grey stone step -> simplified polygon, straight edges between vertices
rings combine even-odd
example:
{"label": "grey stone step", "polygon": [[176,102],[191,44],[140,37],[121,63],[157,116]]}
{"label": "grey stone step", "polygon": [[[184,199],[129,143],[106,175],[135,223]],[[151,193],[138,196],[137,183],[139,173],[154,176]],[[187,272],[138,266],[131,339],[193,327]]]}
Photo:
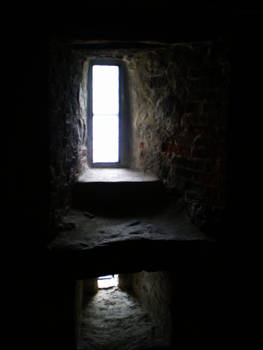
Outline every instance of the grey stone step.
{"label": "grey stone step", "polygon": [[126,169],[93,169],[82,176],[76,183],[73,190],[73,207],[78,209],[93,210],[122,210],[122,211],[134,209],[144,208],[146,209],[151,206],[155,206],[159,204],[165,192],[162,183],[154,176],[145,174],[140,172],[130,171]]}

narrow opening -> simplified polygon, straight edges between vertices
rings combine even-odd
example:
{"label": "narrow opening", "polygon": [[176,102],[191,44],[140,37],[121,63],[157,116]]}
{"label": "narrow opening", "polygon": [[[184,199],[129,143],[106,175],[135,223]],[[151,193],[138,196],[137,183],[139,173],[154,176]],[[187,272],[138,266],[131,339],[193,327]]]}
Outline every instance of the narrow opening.
{"label": "narrow opening", "polygon": [[170,307],[171,303],[168,291],[169,287],[169,282],[167,273],[161,271],[159,272],[142,272],[129,274],[109,275],[102,276],[88,280],[84,280],[83,309],[81,314],[80,331],[80,335],[78,345],[78,350],[97,349],[97,350],[114,349],[122,350],[133,349],[169,349],[171,342],[171,328]]}
{"label": "narrow opening", "polygon": [[119,80],[119,65],[95,65],[92,66],[92,143],[92,164],[101,163],[119,163]]}
{"label": "narrow opening", "polygon": [[97,279],[98,287],[100,289],[105,289],[113,287],[118,287],[119,281],[118,275],[116,274],[114,275],[108,275],[102,276]]}

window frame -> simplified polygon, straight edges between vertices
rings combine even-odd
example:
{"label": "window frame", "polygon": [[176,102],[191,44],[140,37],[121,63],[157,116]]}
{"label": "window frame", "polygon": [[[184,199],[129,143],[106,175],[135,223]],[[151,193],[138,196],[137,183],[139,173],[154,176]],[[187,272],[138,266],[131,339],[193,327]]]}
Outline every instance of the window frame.
{"label": "window frame", "polygon": [[[88,136],[87,144],[88,154],[88,163],[89,167],[96,168],[123,168],[128,167],[128,146],[129,144],[127,136],[128,136],[128,116],[127,101],[127,86],[125,76],[126,78],[126,72],[125,67],[123,62],[119,60],[96,60],[98,59],[89,61],[88,76],[87,82],[88,102],[87,116]],[[110,65],[119,67],[119,161],[114,163],[110,162],[101,162],[93,163],[93,123],[92,119],[93,115],[92,110],[93,110],[92,101],[93,94],[92,87],[92,67],[95,65]]]}

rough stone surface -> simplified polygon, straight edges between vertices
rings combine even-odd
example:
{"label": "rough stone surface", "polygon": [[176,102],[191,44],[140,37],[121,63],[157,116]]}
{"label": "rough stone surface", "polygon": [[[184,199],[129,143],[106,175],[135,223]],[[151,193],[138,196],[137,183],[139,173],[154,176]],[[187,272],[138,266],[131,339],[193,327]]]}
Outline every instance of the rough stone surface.
{"label": "rough stone surface", "polygon": [[155,348],[162,349],[166,349],[168,345],[167,341],[159,336],[155,325],[148,312],[144,310],[138,301],[132,296],[117,288],[112,288],[108,290],[100,290],[92,299],[86,307],[83,314],[83,320],[81,328],[81,335],[78,350],[108,350],[112,349],[125,350],[142,350]]}
{"label": "rough stone surface", "polygon": [[174,212],[170,207],[163,209],[163,212],[153,215],[138,217],[108,217],[96,216],[93,218],[86,217],[85,212],[77,211],[71,211],[64,220],[72,222],[72,230],[64,230],[49,244],[49,249],[54,250],[58,249],[69,250],[84,250],[86,251],[95,247],[109,245],[113,243],[141,240],[171,241],[174,240],[181,241],[206,240],[208,237],[197,228],[189,222],[188,218],[183,214]]}
{"label": "rough stone surface", "polygon": [[132,274],[132,281],[131,283],[134,294],[144,307],[150,314],[156,326],[156,331],[159,336],[164,339],[169,343],[171,339],[172,317],[171,316],[171,296],[170,277],[168,273],[163,271],[151,272],[142,271],[138,273]]}
{"label": "rough stone surface", "polygon": [[[155,172],[168,188],[175,189],[184,197],[188,213],[193,222],[203,229],[212,228],[216,229],[219,224],[225,204],[226,123],[228,115],[229,73],[229,64],[226,51],[220,42],[214,43],[187,44],[145,52],[141,52],[133,56],[130,64],[132,85],[131,89],[133,125],[133,158],[135,166],[144,169],[149,169]],[[196,207],[200,207],[202,212],[206,212],[200,221],[200,211]]]}
{"label": "rough stone surface", "polygon": [[[181,264],[181,260],[188,264],[195,259],[215,259],[215,240],[204,234],[182,213],[177,213],[167,206],[161,213],[134,217],[106,217],[97,216],[90,218],[78,211],[71,212],[70,221],[74,222],[75,226],[72,230],[62,231],[49,245],[48,249],[47,262],[50,266],[52,273],[79,279],[99,276],[103,274],[125,273],[143,271],[156,271],[176,268],[177,263]],[[162,256],[162,259],[156,258]]]}
{"label": "rough stone surface", "polygon": [[50,132],[49,136],[50,146],[50,160],[49,164],[50,182],[50,219],[51,231],[61,222],[61,218],[71,205],[71,188],[79,171],[78,166],[79,155],[81,152],[81,145],[84,141],[83,129],[82,125],[84,122],[80,113],[81,107],[79,99],[80,90],[80,86],[82,79],[82,64],[81,57],[70,49],[56,42],[52,42],[50,46],[49,81],[49,122]]}

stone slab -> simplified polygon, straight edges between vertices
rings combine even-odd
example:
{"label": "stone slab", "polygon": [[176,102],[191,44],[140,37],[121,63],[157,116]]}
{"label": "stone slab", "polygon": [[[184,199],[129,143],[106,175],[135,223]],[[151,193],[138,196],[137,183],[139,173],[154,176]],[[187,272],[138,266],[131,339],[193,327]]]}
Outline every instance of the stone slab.
{"label": "stone slab", "polygon": [[147,216],[127,217],[119,216],[114,217],[98,216],[92,213],[73,210],[65,219],[67,229],[61,232],[48,246],[49,257],[52,262],[52,270],[60,274],[71,274],[76,277],[83,278],[105,274],[132,272],[146,270],[151,271],[172,268],[176,262],[186,264],[189,257],[192,262],[196,254],[197,259],[211,254],[215,247],[215,240],[208,237],[190,222],[186,215],[182,213],[177,213],[171,208],[167,207],[157,214]]}

